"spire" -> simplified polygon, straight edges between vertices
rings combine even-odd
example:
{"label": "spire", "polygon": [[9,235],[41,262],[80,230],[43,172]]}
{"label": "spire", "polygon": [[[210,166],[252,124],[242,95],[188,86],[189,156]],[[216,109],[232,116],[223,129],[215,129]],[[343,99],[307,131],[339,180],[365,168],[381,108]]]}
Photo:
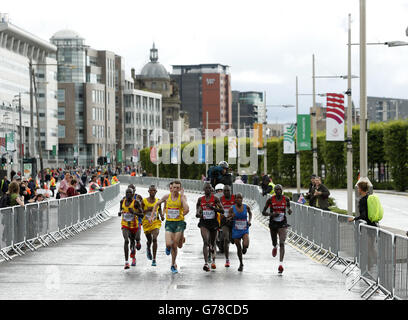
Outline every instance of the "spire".
{"label": "spire", "polygon": [[150,58],[151,62],[157,62],[158,60],[158,51],[155,47],[155,43],[153,41],[153,46],[151,50],[150,48]]}

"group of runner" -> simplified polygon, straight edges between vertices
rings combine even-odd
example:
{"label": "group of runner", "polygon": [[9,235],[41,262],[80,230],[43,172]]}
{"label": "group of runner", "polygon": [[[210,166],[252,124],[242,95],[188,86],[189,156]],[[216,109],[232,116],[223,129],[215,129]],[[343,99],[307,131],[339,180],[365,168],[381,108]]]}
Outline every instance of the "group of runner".
{"label": "group of runner", "polygon": [[[143,228],[147,241],[146,255],[148,259],[152,261],[152,266],[156,266],[156,256],[158,247],[157,240],[162,223],[165,219],[165,229],[166,255],[171,255],[171,273],[178,273],[176,261],[178,250],[182,248],[186,240],[184,233],[186,226],[185,217],[190,211],[185,193],[180,181],[173,181],[169,186],[169,192],[160,199],[156,198],[157,189],[153,184],[148,188],[149,197],[143,199],[136,191],[134,185],[129,185],[126,191],[126,196],[121,200],[119,214],[122,218],[121,223],[124,240],[125,269],[129,269],[130,265],[128,260],[130,251],[131,265],[136,266],[136,251],[141,249],[140,243],[141,229]],[[229,185],[222,186],[222,191],[216,186],[215,194],[210,183],[204,182],[204,195],[198,198],[196,205],[196,216],[199,220],[198,226],[200,230],[203,242],[204,271],[208,272],[212,269],[216,269],[216,241],[218,232],[222,232],[226,268],[230,268],[229,251],[229,243],[235,244],[240,264],[237,271],[243,271],[243,258],[249,247],[249,229],[251,225],[252,215],[251,207],[243,203],[243,196],[239,193],[233,195]],[[280,261],[278,272],[283,273],[284,248],[287,228],[286,212],[291,215],[289,199],[284,196],[280,185],[275,185],[275,195],[268,199],[262,214],[271,218],[269,226],[273,247],[272,254],[274,258],[277,254],[277,238],[279,235]]]}

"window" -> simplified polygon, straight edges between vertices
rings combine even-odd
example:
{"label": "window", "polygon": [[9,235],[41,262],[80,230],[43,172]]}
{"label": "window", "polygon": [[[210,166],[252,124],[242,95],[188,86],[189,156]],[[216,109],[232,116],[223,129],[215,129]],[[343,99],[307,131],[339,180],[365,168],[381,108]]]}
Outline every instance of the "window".
{"label": "window", "polygon": [[96,108],[92,108],[92,120],[96,120]]}
{"label": "window", "polygon": [[58,128],[58,137],[61,138],[65,138],[65,126],[63,126],[59,125]]}

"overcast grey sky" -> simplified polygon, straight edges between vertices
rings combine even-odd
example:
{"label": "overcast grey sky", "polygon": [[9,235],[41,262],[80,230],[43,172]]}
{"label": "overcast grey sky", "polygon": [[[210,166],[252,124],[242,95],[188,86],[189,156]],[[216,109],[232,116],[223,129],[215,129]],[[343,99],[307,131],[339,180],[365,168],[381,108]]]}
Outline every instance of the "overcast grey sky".
{"label": "overcast grey sky", "polygon": [[[79,0],[64,1],[56,0],[1,0],[0,12],[8,13],[12,23],[48,41],[55,32],[64,29],[72,29],[84,37],[87,45],[100,50],[110,50],[125,58],[127,76],[133,67],[138,72],[149,59],[149,51],[154,40],[159,51],[159,61],[171,72],[171,64],[221,63],[231,66],[232,89],[244,91],[266,91],[268,105],[295,104],[295,77],[299,76],[300,93],[312,93],[312,53],[316,58],[316,75],[345,75],[347,71],[347,15],[352,14],[352,42],[359,42],[359,0],[287,0],[283,1],[267,0],[208,0],[204,1],[188,0],[158,0],[154,1],[124,0],[109,1]],[[392,48],[384,46],[369,46],[367,52],[368,96],[408,98],[408,46]],[[408,0],[367,0],[367,42],[382,42],[396,40],[408,41],[405,32],[408,26]],[[316,79],[316,93],[346,92],[346,80],[328,79]],[[268,122],[289,122],[295,120],[295,110],[278,108],[268,111]],[[359,46],[353,46],[352,68],[355,75],[359,74]],[[300,113],[309,113],[312,97],[299,97]],[[353,81],[353,101],[359,106],[359,79]],[[323,98],[318,98],[316,102],[324,102]]]}

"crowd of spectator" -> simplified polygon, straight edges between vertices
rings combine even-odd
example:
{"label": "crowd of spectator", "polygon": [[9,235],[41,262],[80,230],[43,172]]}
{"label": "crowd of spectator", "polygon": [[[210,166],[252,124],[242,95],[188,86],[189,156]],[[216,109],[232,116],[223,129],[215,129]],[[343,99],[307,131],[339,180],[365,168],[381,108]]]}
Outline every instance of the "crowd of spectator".
{"label": "crowd of spectator", "polygon": [[121,169],[116,167],[113,171],[111,168],[105,169],[100,167],[98,168],[87,168],[45,169],[43,173],[39,172],[34,179],[31,175],[29,178],[22,176],[20,172],[11,171],[10,180],[7,175],[3,176],[0,183],[0,208],[15,206],[24,206],[31,203],[46,201],[52,199],[60,199],[98,191],[102,191],[106,187],[118,183],[117,175],[121,174]]}

